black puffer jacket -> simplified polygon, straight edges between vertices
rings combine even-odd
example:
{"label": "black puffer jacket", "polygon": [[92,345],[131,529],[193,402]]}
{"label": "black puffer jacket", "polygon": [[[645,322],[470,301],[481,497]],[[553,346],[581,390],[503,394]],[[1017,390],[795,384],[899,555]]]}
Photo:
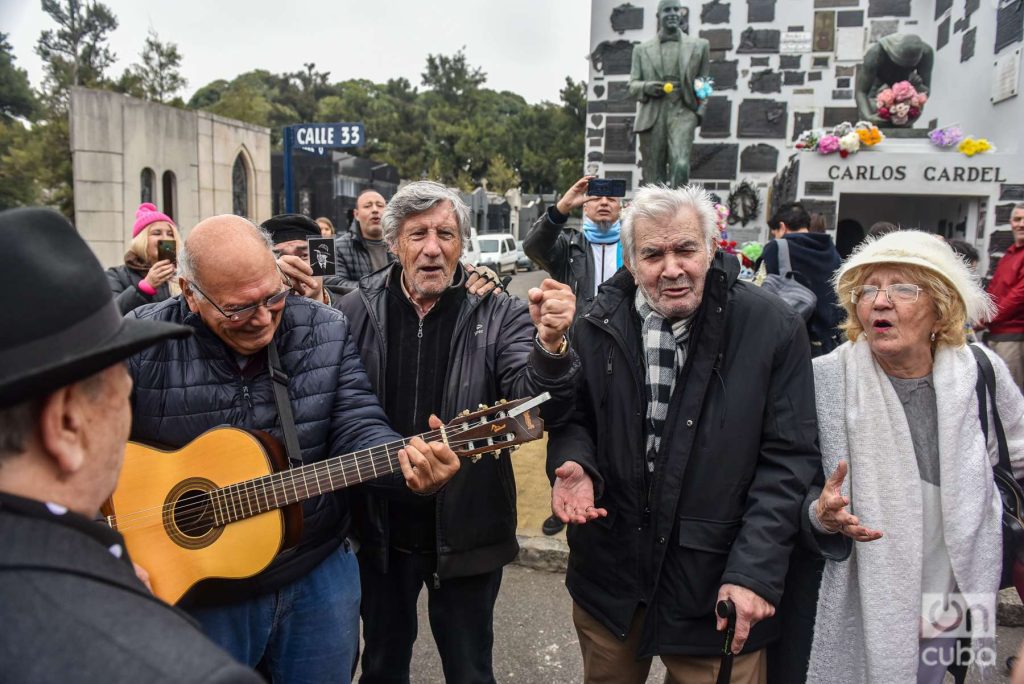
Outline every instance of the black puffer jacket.
{"label": "black puffer jacket", "polygon": [[[460,310],[452,339],[444,404],[436,414],[446,422],[464,409],[474,409],[480,404],[492,404],[502,398],[511,400],[550,391],[552,398],[541,409],[548,430],[569,417],[580,367],[579,358],[572,349],[565,359],[548,358],[535,347],[535,329],[525,302],[503,293],[482,298],[467,294]],[[497,459],[487,455],[475,461],[465,459],[458,473],[436,497],[438,579],[468,576],[495,570],[514,559],[519,548],[516,539],[516,490],[510,454],[504,450]],[[383,402],[387,341],[386,307],[388,277],[400,277],[401,265],[397,264],[361,279],[359,290],[344,297],[340,307],[348,317],[353,336],[362,354],[370,380]],[[363,491],[356,525],[362,546],[360,554],[370,558],[382,573],[387,569],[389,540],[387,500]]]}
{"label": "black puffer jacket", "polygon": [[[372,272],[372,262],[357,221],[350,230],[335,237],[336,276],[324,276],[324,287],[333,295],[342,296],[356,289],[360,279]],[[387,255],[388,260],[392,262],[397,258],[388,250]]]}
{"label": "black puffer jacket", "polygon": [[139,268],[127,265],[121,265],[107,269],[106,274],[116,302],[122,314],[126,314],[134,309],[144,305],[164,301],[170,297],[169,284],[165,283],[159,287],[154,295],[149,295],[139,290],[138,286],[148,273],[148,267]]}
{"label": "black puffer jacket", "polygon": [[[602,286],[592,308],[576,320],[574,338],[585,368],[573,420],[549,435],[548,474],[568,459],[578,462],[594,477],[596,504],[608,510],[608,517],[568,529],[570,553],[566,584],[574,600],[620,638],[625,636],[638,603],[648,605],[638,656],[657,654],[718,655],[721,651],[723,635],[715,631],[714,608],[719,588],[725,582],[747,587],[777,607],[783,590],[790,553],[797,538],[808,486],[820,465],[812,369],[804,322],[777,297],[737,280],[738,262],[718,256],[706,277],[703,301],[692,324],[687,360],[673,394],[655,471],[649,486],[644,475],[644,419],[647,401],[639,318],[633,305],[636,287],[629,272],[619,272]],[[754,626],[745,650],[759,650],[777,635],[773,619]]]}
{"label": "black puffer jacket", "polygon": [[[284,442],[265,356],[255,354],[241,371],[235,355],[178,296],[167,301],[133,311],[129,316],[184,324],[194,328],[194,335],[187,339],[166,341],[130,358],[130,371],[134,380],[132,440],[178,448],[215,426],[225,425],[265,431]],[[371,388],[343,316],[336,310],[302,297],[289,296],[275,338],[284,372],[289,376],[289,392],[304,464],[397,440]],[[204,603],[266,593],[304,575],[343,542],[349,526],[347,491],[319,496],[304,502],[303,535],[299,545],[278,557],[265,571],[250,579],[227,582],[206,581],[197,601]],[[377,485],[402,490],[405,486],[400,474],[377,481]]]}

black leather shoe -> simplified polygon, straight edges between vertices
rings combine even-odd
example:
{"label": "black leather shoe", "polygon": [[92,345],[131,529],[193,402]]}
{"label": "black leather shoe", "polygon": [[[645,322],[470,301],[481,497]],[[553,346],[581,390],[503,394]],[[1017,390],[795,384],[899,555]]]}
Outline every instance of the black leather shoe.
{"label": "black leather shoe", "polygon": [[542,523],[542,530],[545,535],[551,536],[559,533],[564,528],[565,524],[553,514]]}

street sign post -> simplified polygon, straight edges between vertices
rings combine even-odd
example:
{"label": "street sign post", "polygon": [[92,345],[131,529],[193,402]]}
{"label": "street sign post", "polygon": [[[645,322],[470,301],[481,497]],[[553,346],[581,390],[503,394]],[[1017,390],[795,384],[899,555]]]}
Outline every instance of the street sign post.
{"label": "street sign post", "polygon": [[283,157],[285,212],[292,214],[294,207],[292,153],[295,148],[318,155],[323,155],[334,149],[362,147],[365,141],[365,129],[363,123],[351,122],[342,123],[307,123],[285,126],[283,134]]}

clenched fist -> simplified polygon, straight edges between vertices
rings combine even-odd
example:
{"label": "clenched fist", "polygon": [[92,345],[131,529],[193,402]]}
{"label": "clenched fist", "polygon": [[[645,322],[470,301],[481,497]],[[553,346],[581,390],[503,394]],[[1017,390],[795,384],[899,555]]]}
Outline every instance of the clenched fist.
{"label": "clenched fist", "polygon": [[571,324],[574,316],[576,299],[569,286],[549,278],[544,280],[538,288],[531,288],[528,293],[530,314],[534,324],[537,328],[539,341],[544,348],[553,354],[558,352],[563,339]]}

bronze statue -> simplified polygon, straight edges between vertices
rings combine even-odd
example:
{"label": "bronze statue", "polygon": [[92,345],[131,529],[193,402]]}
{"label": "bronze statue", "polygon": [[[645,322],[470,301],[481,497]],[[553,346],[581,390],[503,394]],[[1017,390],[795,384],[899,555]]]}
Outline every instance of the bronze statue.
{"label": "bronze statue", "polygon": [[685,11],[678,0],[661,0],[657,8],[658,36],[633,48],[629,92],[640,104],[633,131],[639,135],[644,183],[664,183],[678,187],[689,182],[690,154],[696,130],[702,120],[705,102],[696,97],[694,83],[697,78],[707,79],[709,71],[709,44],[707,40],[689,37],[681,28]]}
{"label": "bronze statue", "polygon": [[881,90],[902,81],[908,81],[918,93],[928,94],[930,88],[935,51],[918,36],[913,34],[891,34],[880,39],[878,43],[867,50],[857,74],[855,94],[860,118],[883,127],[895,125],[878,114],[875,97]]}

